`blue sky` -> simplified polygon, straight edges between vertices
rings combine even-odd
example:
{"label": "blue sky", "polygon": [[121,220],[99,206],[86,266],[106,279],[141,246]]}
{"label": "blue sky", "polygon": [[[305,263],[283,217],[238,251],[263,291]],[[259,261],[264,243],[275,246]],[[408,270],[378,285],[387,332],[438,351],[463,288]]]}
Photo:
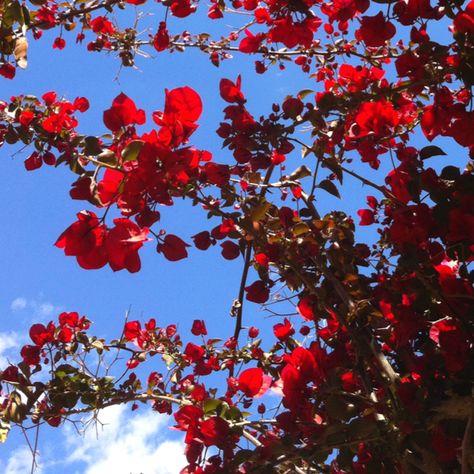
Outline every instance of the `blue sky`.
{"label": "blue sky", "polygon": [[[203,252],[191,248],[190,259],[174,263],[169,262],[155,252],[155,245],[151,242],[141,250],[142,270],[136,274],[125,272],[114,273],[107,267],[97,271],[85,271],[53,245],[60,233],[75,220],[75,213],[90,205],[69,199],[70,184],[76,179],[67,169],[44,167],[35,172],[27,173],[22,165],[27,153],[13,155],[20,147],[0,148],[0,172],[4,179],[0,194],[6,224],[0,236],[0,257],[2,261],[2,292],[0,298],[0,365],[18,361],[19,348],[28,341],[27,332],[32,323],[54,320],[61,311],[77,311],[95,321],[91,333],[110,338],[120,335],[125,313],[131,307],[131,319],[155,317],[160,325],[176,323],[184,335],[188,335],[193,319],[205,319],[212,336],[228,336],[227,324],[231,324],[229,309],[238,292],[240,260],[228,262],[219,256],[220,247]],[[53,34],[47,31],[39,42],[31,41],[28,68],[24,71],[19,70],[14,81],[2,81],[2,98],[23,94],[41,95],[51,89],[70,100],[83,95],[90,99],[91,109],[79,117],[81,132],[95,134],[107,132],[101,121],[102,113],[120,92],[126,93],[151,116],[151,112],[163,108],[164,90],[189,84],[203,97],[204,111],[192,142],[198,147],[211,150],[216,161],[230,160],[229,154],[221,149],[220,139],[215,135],[225,103],[220,99],[218,85],[222,77],[234,78],[241,72],[250,110],[257,115],[269,112],[272,103],[304,87],[303,75],[293,68],[290,73],[282,73],[276,68],[256,79],[253,69],[254,57],[225,61],[220,69],[212,66],[207,56],[195,51],[178,54],[163,53],[154,58],[138,60],[139,70],[119,68],[119,60],[109,55],[86,52],[73,44],[74,35],[65,35],[68,45],[64,51],[52,50]],[[113,408],[99,418],[108,425],[97,442],[95,429],[88,430],[83,440],[70,425],[59,429],[42,426],[39,438],[39,473],[52,474],[65,471],[89,474],[103,473],[105,467],[118,474],[173,474],[184,464],[179,434],[165,428],[169,420],[155,415],[151,418],[144,408],[137,414],[123,408]],[[178,202],[173,208],[162,210],[162,227],[188,240],[196,232],[209,229],[218,223],[208,223],[205,213]],[[0,446],[0,473],[21,474],[31,471],[31,454],[22,433],[12,432],[7,443]],[[256,305],[247,305],[247,317],[255,316],[257,325],[264,316]],[[295,87],[295,81],[301,81],[301,87]],[[176,21],[176,28],[186,28]]]}
{"label": "blue sky", "polygon": [[[4,210],[0,247],[2,290],[0,298],[0,366],[17,361],[18,348],[27,341],[27,329],[35,322],[46,322],[57,317],[60,311],[77,311],[94,321],[92,333],[109,338],[119,335],[126,310],[131,306],[131,319],[155,317],[161,326],[176,322],[183,333],[188,335],[193,319],[206,319],[211,336],[227,336],[232,323],[228,315],[233,299],[237,297],[241,260],[229,262],[219,256],[219,246],[204,253],[191,248],[189,259],[173,263],[156,254],[154,243],[147,244],[141,251],[142,271],[133,275],[123,271],[114,274],[108,267],[97,271],[86,271],[79,268],[74,258],[67,258],[53,244],[61,232],[76,219],[74,214],[90,205],[69,199],[69,187],[75,176],[63,168],[54,169],[47,167],[28,173],[23,168],[24,153],[11,156],[18,148],[4,148],[0,149],[0,174],[3,178],[0,195]],[[119,69],[119,60],[105,54],[89,53],[73,44],[75,34],[65,35],[68,45],[64,51],[52,50],[53,34],[48,31],[40,42],[31,41],[28,70],[18,72],[14,81],[2,81],[1,98],[22,94],[40,95],[52,89],[68,99],[86,95],[91,103],[90,111],[80,116],[80,132],[97,134],[105,131],[101,118],[102,112],[120,92],[124,92],[149,114],[163,106],[163,90],[185,85],[193,87],[203,97],[204,111],[200,121],[201,127],[191,140],[197,147],[211,150],[217,162],[231,159],[214,132],[222,118],[222,109],[226,106],[217,93],[221,77],[235,78],[240,72],[249,110],[256,115],[267,114],[273,102],[281,102],[285,95],[318,86],[292,65],[282,73],[276,66],[264,75],[255,76],[253,63],[256,57],[240,57],[222,63],[220,68],[213,67],[207,56],[197,51],[171,54],[162,53],[151,59],[139,59],[138,69]],[[142,410],[136,415],[122,408],[113,408],[102,416],[108,425],[97,442],[94,429],[88,431],[83,440],[70,425],[60,431],[42,427],[39,448],[40,473],[54,474],[67,468],[71,472],[94,474],[104,472],[106,467],[117,474],[165,474],[174,472],[183,464],[178,436],[166,429],[166,420]],[[161,226],[187,240],[195,233],[213,227],[206,221],[205,213],[178,202],[173,208],[163,209]],[[31,461],[29,450],[21,433],[15,432],[5,445],[0,445],[0,472],[19,474],[29,472]],[[342,208],[352,212],[365,206],[365,196],[373,193],[348,179],[342,194],[342,204],[324,193],[321,204],[325,209]],[[250,324],[259,325],[264,316],[257,305],[248,304],[245,317]],[[171,24],[173,31],[185,29],[184,24],[177,21]]]}

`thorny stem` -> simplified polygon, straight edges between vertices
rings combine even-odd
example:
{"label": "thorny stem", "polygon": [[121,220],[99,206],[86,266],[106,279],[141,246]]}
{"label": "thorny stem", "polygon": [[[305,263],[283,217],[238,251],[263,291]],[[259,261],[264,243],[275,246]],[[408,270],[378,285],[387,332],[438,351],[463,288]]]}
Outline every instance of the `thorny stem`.
{"label": "thorny stem", "polygon": [[[234,333],[234,338],[237,342],[242,328],[243,305],[244,303],[244,292],[251,260],[252,247],[251,242],[248,242],[245,250],[244,265],[242,273],[239,291],[238,300],[233,304],[233,310],[235,307],[235,317],[236,317]],[[233,374],[233,366],[231,372],[231,377]]]}

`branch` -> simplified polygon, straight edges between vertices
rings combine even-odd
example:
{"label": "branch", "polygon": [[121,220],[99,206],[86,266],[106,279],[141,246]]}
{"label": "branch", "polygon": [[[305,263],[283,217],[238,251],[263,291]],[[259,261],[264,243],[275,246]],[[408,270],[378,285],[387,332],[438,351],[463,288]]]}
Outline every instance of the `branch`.
{"label": "branch", "polygon": [[466,426],[462,442],[461,451],[462,452],[461,459],[461,474],[468,474],[472,472],[469,458],[471,453],[471,440],[473,428],[474,408],[474,402],[471,398],[470,414]]}

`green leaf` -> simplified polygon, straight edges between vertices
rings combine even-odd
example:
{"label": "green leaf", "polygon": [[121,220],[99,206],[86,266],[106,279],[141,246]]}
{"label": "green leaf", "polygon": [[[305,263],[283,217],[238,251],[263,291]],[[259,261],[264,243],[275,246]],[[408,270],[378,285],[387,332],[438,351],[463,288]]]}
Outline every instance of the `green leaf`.
{"label": "green leaf", "polygon": [[136,160],[144,144],[144,141],[140,140],[133,140],[124,148],[121,154],[124,162],[132,161]]}
{"label": "green leaf", "polygon": [[87,136],[89,137],[85,137],[84,141],[85,145],[84,148],[84,153],[87,155],[96,156],[100,154],[103,150],[101,146],[100,147],[100,142],[98,138],[94,136]]}
{"label": "green leaf", "polygon": [[204,413],[208,414],[216,411],[219,406],[223,404],[221,400],[209,398],[204,401],[203,406]]}
{"label": "green leaf", "polygon": [[433,145],[429,145],[421,149],[419,153],[421,159],[424,160],[430,158],[434,156],[446,155],[446,154],[442,149],[438,147]]}
{"label": "green leaf", "polygon": [[329,159],[325,159],[322,163],[323,167],[327,168],[333,172],[337,177],[340,183],[342,184],[343,177],[342,176],[342,170],[340,165],[336,159],[334,158],[327,158]]}
{"label": "green leaf", "polygon": [[315,93],[315,91],[311,89],[304,89],[300,91],[299,91],[297,95],[300,100],[301,98],[301,100],[305,98],[309,95],[313,93]]}
{"label": "green leaf", "polygon": [[338,198],[340,198],[341,197],[337,188],[333,182],[329,180],[325,179],[319,183],[318,187],[323,189],[330,194]]}

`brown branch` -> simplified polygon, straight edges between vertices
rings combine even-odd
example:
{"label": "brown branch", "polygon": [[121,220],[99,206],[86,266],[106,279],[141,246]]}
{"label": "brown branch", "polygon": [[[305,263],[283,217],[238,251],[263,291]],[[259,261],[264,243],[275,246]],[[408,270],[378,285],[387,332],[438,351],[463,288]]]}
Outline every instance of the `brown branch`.
{"label": "brown branch", "polygon": [[474,401],[472,398],[471,401],[470,414],[466,426],[462,442],[461,451],[461,474],[468,474],[472,473],[470,460],[469,458],[472,452],[471,441],[473,428],[474,408]]}

